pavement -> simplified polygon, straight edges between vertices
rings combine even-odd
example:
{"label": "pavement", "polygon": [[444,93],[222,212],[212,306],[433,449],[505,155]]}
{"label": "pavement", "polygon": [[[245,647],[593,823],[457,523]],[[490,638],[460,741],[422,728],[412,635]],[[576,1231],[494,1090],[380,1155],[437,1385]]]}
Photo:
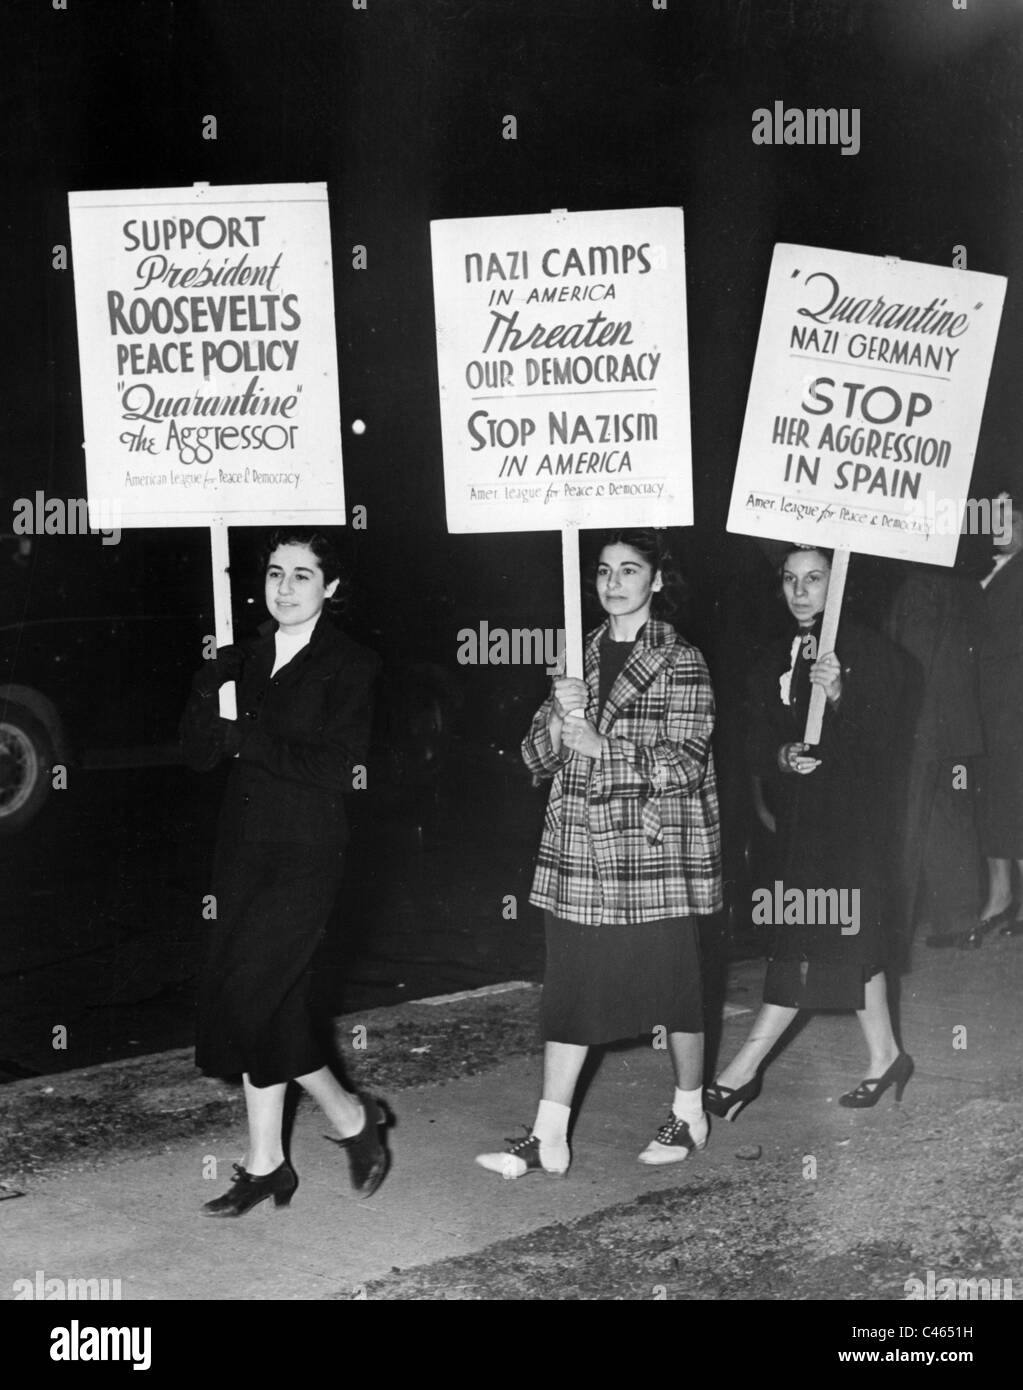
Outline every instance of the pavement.
{"label": "pavement", "polygon": [[[212,1221],[198,1214],[201,1204],[224,1190],[244,1149],[244,1110],[238,1087],[197,1075],[187,1048],[9,1084],[0,1091],[0,1300],[29,1297],[48,1280],[119,1280],[119,1297],[142,1300],[540,1298],[905,1298],[904,1279],[931,1269],[1015,1279],[1023,1294],[1023,1202],[1020,1189],[1023,939],[995,938],[975,952],[917,950],[901,986],[901,1034],[917,1068],[900,1107],[889,1092],[872,1111],[843,1111],[836,1097],[863,1077],[864,1047],[854,1015],[815,1014],[767,1071],[763,1094],[734,1124],[715,1121],[707,1150],[666,1168],[644,1168],[635,1159],[667,1112],[673,1090],[667,1054],[644,1042],[605,1049],[577,1111],[569,1176],[502,1180],[472,1162],[532,1119],[539,1081],[538,986],[525,981],[336,1019],[337,1034],[356,1079],[384,1098],[396,1120],[388,1132],[393,1168],[377,1195],[363,1202],[351,1194],[342,1153],[324,1140],[320,1112],[304,1099],[295,1114],[290,1153],[300,1184],[291,1207],[277,1212],[267,1202],[240,1220]],[[729,970],[720,1054],[726,1058],[742,1040],[758,1001],[763,964],[745,961]]]}

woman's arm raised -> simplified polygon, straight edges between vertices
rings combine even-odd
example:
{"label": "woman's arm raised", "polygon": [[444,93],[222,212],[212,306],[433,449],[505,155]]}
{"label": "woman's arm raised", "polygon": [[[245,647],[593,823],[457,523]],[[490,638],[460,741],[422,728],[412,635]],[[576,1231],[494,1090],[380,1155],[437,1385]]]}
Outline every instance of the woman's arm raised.
{"label": "woman's arm raised", "polygon": [[215,658],[207,660],[193,678],[191,692],[179,725],[179,741],[183,763],[194,771],[209,771],[238,750],[241,740],[241,731],[237,721],[220,718],[218,694],[221,684],[237,679],[241,669],[242,655],[238,646],[226,646],[220,650]]}
{"label": "woman's arm raised", "polygon": [[534,716],[531,726],[521,745],[523,759],[534,777],[541,779],[553,776],[571,754],[562,745],[562,733],[566,716],[570,710],[585,708],[589,692],[584,681],[574,678],[556,677],[551,694]]}

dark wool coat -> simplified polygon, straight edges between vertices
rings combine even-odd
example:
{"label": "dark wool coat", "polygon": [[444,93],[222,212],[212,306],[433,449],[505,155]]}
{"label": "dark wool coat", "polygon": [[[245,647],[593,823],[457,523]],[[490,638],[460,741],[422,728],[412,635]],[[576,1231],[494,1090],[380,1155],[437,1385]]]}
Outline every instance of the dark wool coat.
{"label": "dark wool coat", "polygon": [[908,946],[917,912],[922,910],[936,932],[954,931],[977,915],[976,869],[979,856],[973,796],[976,767],[970,767],[964,788],[956,770],[983,752],[977,657],[985,620],[984,593],[976,581],[944,568],[909,564],[884,630],[905,656],[906,682],[897,746],[893,750],[895,834],[899,874],[899,928]]}
{"label": "dark wool coat", "polygon": [[[890,764],[903,679],[903,664],[896,649],[886,639],[843,618],[835,648],[842,667],[842,693],[838,708],[826,704],[820,743],[808,753],[821,758],[821,765],[807,775],[780,771],[776,757],[782,744],[802,741],[811,686],[808,674],[813,655],[801,639],[789,689],[791,704],[784,703],[781,681],[788,678],[794,638],[820,634],[820,615],[812,630],[802,631],[793,623],[790,634],[772,645],[750,673],[747,748],[751,770],[762,778],[777,821],[775,874],[788,890],[860,890],[858,934],[842,936],[840,922],[823,925],[774,924],[773,959],[839,962],[870,967],[882,964],[886,953],[881,918],[892,853]],[[773,882],[753,886],[773,890]]]}
{"label": "dark wool coat", "polygon": [[584,675],[590,693],[585,715],[607,739],[602,756],[594,760],[566,749],[555,754],[547,725],[552,699],[541,705],[522,744],[523,759],[535,776],[552,780],[530,901],[564,919],[589,925],[623,925],[678,916],[711,914],[721,908],[720,833],[711,739],[715,702],[703,655],[678,635],[670,624],[650,619],[613,687],[598,722],[599,645],[608,623],[589,636],[584,655]]}
{"label": "dark wool coat", "polygon": [[904,710],[905,756],[923,760],[963,759],[983,752],[978,683],[978,651],[985,623],[984,593],[975,581],[949,570],[911,564],[896,597],[885,628],[886,633],[907,656]]}
{"label": "dark wool coat", "polygon": [[[365,761],[370,733],[371,687],[379,660],[338,631],[321,615],[308,644],[271,678],[275,656],[274,623],[267,624],[257,639],[224,649],[198,673],[180,726],[184,761],[196,771],[209,770],[226,756],[233,760],[220,818],[212,887],[218,908],[208,938],[199,992],[196,1063],[214,1076],[247,1072],[256,1086],[267,1086],[318,1070],[328,1057],[309,1007],[310,971],[337,893],[348,829],[342,794],[353,789],[353,767]],[[230,678],[238,680],[238,721],[219,718],[217,691]]]}
{"label": "dark wool coat", "polygon": [[986,625],[980,653],[980,676],[981,708],[986,750],[992,755],[996,750],[1013,750],[1018,757],[1023,749],[1023,553],[1016,555],[1001,568],[983,591],[986,604]]}
{"label": "dark wool coat", "polygon": [[1023,858],[1023,553],[1016,555],[999,570],[984,591],[988,618],[980,655],[981,712],[985,738],[986,764],[983,775],[982,814],[982,848],[986,855],[998,858]]}
{"label": "dark wool coat", "polygon": [[[345,844],[349,831],[342,795],[353,790],[353,766],[366,764],[372,712],[371,691],[380,658],[341,633],[322,614],[307,645],[273,677],[275,623],[265,624],[257,638],[223,649],[197,673],[180,728],[183,759],[192,769],[205,772],[236,751],[221,815],[220,833],[245,842],[272,841]],[[217,711],[219,685],[232,678],[238,681],[238,721],[223,720]]]}

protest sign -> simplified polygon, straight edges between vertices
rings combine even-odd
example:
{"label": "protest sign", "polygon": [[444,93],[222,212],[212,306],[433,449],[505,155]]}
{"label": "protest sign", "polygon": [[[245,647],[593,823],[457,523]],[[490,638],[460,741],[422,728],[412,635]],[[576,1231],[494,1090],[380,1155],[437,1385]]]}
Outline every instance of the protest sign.
{"label": "protest sign", "polygon": [[681,208],[662,208],[466,219],[431,223],[447,517],[450,532],[560,529],[565,526],[692,524],[692,509],[683,222]]}
{"label": "protest sign", "polygon": [[[345,516],[327,186],[321,183],[69,192],[89,516],[116,516],[120,527],[210,526],[217,646],[232,641],[227,525],[345,524]],[[221,712],[233,718],[233,688],[222,691]]]}
{"label": "protest sign", "polygon": [[431,223],[439,383],[448,530],[453,533],[561,529],[564,539],[569,667],[581,671],[577,549],[579,527],[692,524],[692,500],[683,215],[678,207],[445,220]]}
{"label": "protest sign", "polygon": [[954,564],[1005,290],[1004,277],[945,267],[781,243],[774,250],[728,518],[729,531],[949,566]]}
{"label": "protest sign", "polygon": [[325,184],[279,184],[69,193],[89,508],[117,506],[123,527],[205,526],[213,515],[238,526],[270,521],[345,524],[328,204]]}
{"label": "protest sign", "polygon": [[[850,551],[950,566],[954,565],[1005,290],[1004,277],[951,268],[781,243],[774,250],[728,518],[729,531],[836,550],[821,634],[821,655],[834,648]],[[804,741],[819,742],[825,699],[823,689],[814,686]]]}

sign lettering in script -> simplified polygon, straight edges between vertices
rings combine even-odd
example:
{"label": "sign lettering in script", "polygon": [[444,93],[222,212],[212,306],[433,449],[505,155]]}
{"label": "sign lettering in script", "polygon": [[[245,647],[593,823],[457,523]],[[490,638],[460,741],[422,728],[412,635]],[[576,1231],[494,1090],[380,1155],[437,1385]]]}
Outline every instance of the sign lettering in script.
{"label": "sign lettering in script", "polygon": [[448,528],[453,533],[556,529],[568,526],[692,524],[692,501],[683,216],[680,208],[658,208],[449,220],[431,223],[438,360]]}
{"label": "sign lettering in script", "polygon": [[345,524],[328,204],[324,184],[287,184],[69,193],[89,503],[90,509],[117,506],[123,526],[199,526],[216,517],[240,526],[274,521]]}
{"label": "sign lettering in script", "polygon": [[728,521],[729,531],[949,566],[954,565],[1006,286],[1004,277],[957,269],[781,243],[774,250]]}

